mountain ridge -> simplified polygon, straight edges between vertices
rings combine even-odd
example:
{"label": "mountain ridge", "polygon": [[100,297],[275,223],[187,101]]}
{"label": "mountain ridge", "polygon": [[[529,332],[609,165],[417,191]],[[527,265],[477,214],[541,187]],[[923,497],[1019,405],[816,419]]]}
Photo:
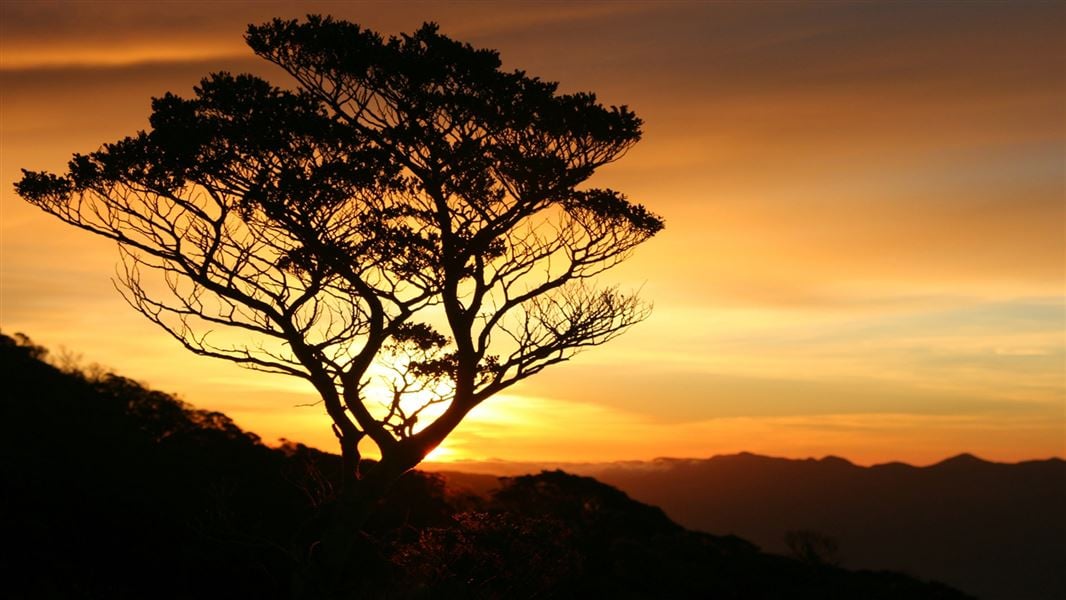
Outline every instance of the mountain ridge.
{"label": "mountain ridge", "polygon": [[[798,532],[833,541],[842,566],[864,569],[876,565],[939,580],[987,600],[1040,600],[1066,597],[1066,513],[1066,460],[1056,457],[1007,463],[986,460],[965,452],[922,467],[896,461],[863,466],[835,456],[799,459],[772,457],[743,452],[702,459],[662,459],[599,464],[576,464],[574,470],[619,488],[637,500],[661,507],[673,520],[694,530],[733,534],[753,542],[765,551],[782,554],[793,553],[787,537]],[[490,493],[496,483],[492,474],[436,471],[474,493]]]}
{"label": "mountain ridge", "polygon": [[895,460],[864,465],[854,462],[847,458],[831,454],[818,457],[785,457],[741,451],[735,453],[717,454],[706,457],[657,457],[646,460],[630,460],[587,462],[555,461],[521,461],[495,458],[485,459],[446,461],[427,461],[420,465],[421,469],[433,472],[458,472],[474,474],[505,475],[534,473],[539,471],[560,469],[576,473],[596,472],[612,468],[647,469],[722,460],[749,458],[796,462],[836,463],[863,469],[906,467],[912,469],[927,469],[961,463],[996,465],[1022,465],[1030,463],[1051,463],[1066,464],[1066,458],[1058,456],[1024,459],[1015,462],[986,459],[965,451],[928,464],[916,464]]}

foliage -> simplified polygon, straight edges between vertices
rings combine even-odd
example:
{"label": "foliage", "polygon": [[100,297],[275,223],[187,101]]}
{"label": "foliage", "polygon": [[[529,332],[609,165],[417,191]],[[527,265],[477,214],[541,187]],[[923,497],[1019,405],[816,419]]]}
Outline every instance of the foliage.
{"label": "foliage", "polygon": [[[660,218],[616,191],[584,186],[596,169],[623,156],[640,138],[641,121],[626,107],[602,106],[592,93],[559,93],[557,84],[503,68],[498,54],[452,40],[428,23],[413,33],[387,39],[351,23],[311,15],[304,21],[276,21],[249,28],[245,39],[256,54],[284,69],[296,82],[294,90],[277,87],[256,76],[215,73],[202,80],[191,99],[168,94],[152,101],[151,129],[71,159],[67,174],[26,171],[15,187],[23,198],[67,223],[117,242],[124,265],[118,283],[129,303],[195,353],[233,361],[249,368],[306,378],[319,393],[341,444],[347,486],[363,480],[361,495],[375,496],[438,445],[476,404],[585,348],[605,343],[647,316],[649,308],[633,295],[592,285],[589,280],[616,265],[664,226]],[[364,466],[359,444],[367,439],[377,446],[383,460]]]}
{"label": "foliage", "polygon": [[785,543],[794,558],[809,564],[816,565],[840,565],[838,556],[839,544],[835,539],[819,532],[807,530],[786,531],[785,538]]}

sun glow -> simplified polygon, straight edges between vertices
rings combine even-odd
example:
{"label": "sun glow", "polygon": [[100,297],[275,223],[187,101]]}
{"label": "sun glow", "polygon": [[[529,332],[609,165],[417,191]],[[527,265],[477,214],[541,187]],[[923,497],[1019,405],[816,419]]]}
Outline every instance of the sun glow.
{"label": "sun glow", "polygon": [[426,456],[425,460],[439,462],[448,462],[457,460],[462,458],[462,456],[456,453],[445,444],[440,444]]}

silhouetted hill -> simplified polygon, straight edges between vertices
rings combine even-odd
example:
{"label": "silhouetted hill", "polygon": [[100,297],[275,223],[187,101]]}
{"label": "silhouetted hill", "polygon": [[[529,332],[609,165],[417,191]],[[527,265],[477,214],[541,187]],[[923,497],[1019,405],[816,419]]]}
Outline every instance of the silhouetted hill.
{"label": "silhouetted hill", "polygon": [[[286,598],[306,556],[320,536],[338,475],[339,458],[293,443],[271,450],[220,413],[195,410],[174,398],[115,375],[93,376],[61,371],[43,362],[44,350],[0,334],[0,375],[4,391],[0,409],[0,567],[6,598]],[[949,588],[888,572],[851,572],[830,565],[815,551],[803,561],[765,554],[740,538],[688,531],[670,520],[660,509],[633,500],[621,491],[589,478],[558,472],[506,479],[488,499],[445,488],[441,478],[413,471],[397,485],[357,541],[364,570],[349,574],[352,597],[429,598],[603,597],[620,598],[965,598]]]}
{"label": "silhouetted hill", "polygon": [[292,536],[297,520],[307,514],[306,503],[281,476],[284,455],[264,447],[221,414],[193,410],[173,398],[112,374],[93,381],[60,371],[41,361],[43,350],[0,336],[3,401],[0,405],[0,495],[5,505],[1,518],[5,593],[18,597],[143,597],[148,590],[164,597],[198,597],[206,588],[211,596],[275,597],[288,557],[270,541]]}
{"label": "silhouetted hill", "polygon": [[[522,556],[528,558],[507,567],[520,570],[520,583],[551,578],[551,584],[541,587],[548,597],[585,598],[726,598],[739,599],[786,598],[850,599],[857,598],[964,598],[962,594],[941,585],[924,583],[900,574],[885,572],[851,572],[825,564],[807,564],[788,558],[762,553],[749,543],[733,536],[724,537],[686,530],[666,517],[660,509],[634,501],[617,489],[590,478],[555,471],[505,479],[485,507],[486,513],[465,513],[457,518],[462,527],[424,531],[415,548],[421,565],[434,573],[467,573],[468,552],[478,556],[474,564],[488,564],[490,573],[499,571],[490,556]],[[432,581],[431,590],[454,592],[455,597],[525,597],[539,586],[472,588],[453,575]]]}

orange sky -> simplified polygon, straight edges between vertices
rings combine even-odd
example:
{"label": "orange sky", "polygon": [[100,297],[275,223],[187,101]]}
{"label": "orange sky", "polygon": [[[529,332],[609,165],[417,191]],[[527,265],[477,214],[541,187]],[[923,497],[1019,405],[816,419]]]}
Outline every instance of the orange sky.
{"label": "orange sky", "polygon": [[56,349],[60,345],[203,407],[224,411],[269,442],[284,436],[332,449],[328,420],[320,408],[297,407],[314,399],[302,382],[243,371],[233,365],[191,356],[125,305],[109,282],[117,257],[112,246],[61,224],[19,200],[11,190],[20,168],[62,170],[71,153],[89,151],[146,126],[150,97],[169,91],[187,94],[198,79],[212,70],[253,71],[282,84],[286,80],[242,45],[245,24],[321,11],[392,34],[434,19],[451,36],[500,51],[506,66],[562,82],[563,90],[593,90],[607,103],[628,104],[646,121],[645,138],[626,158],[597,174],[595,184],[619,189],[666,217],[668,228],[607,280],[643,288],[656,313],[628,334],[524,383],[479,408],[442,448],[437,457],[585,461],[707,455],[744,450],[796,457],[834,453],[865,463],[898,459],[927,463],[964,450],[1001,461],[1066,454],[1065,166],[1066,162],[1066,8],[1060,3],[551,3],[420,3],[22,2],[0,3],[0,235],[0,327]]}

